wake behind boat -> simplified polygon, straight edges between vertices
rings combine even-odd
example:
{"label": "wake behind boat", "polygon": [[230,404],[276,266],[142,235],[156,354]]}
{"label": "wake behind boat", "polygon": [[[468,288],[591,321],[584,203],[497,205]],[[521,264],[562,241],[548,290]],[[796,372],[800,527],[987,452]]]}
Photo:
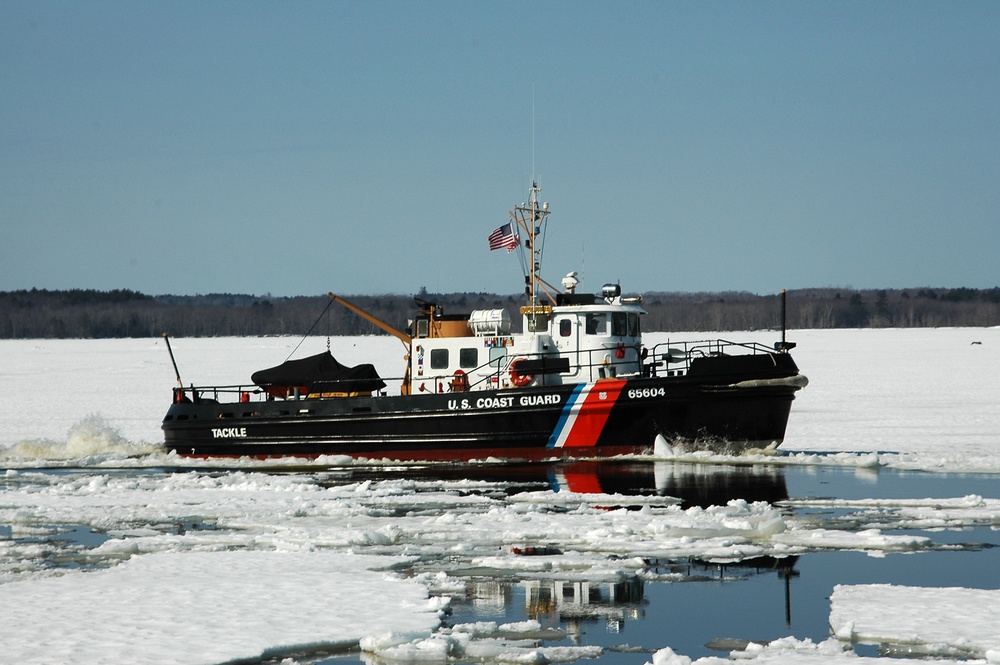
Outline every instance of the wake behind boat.
{"label": "wake behind boat", "polygon": [[781,341],[773,347],[718,339],[644,347],[641,334],[641,296],[624,297],[618,284],[606,284],[599,293],[579,293],[576,273],[567,274],[558,290],[538,275],[549,206],[538,201],[539,187],[533,183],[529,201],[513,208],[510,221],[489,235],[490,247],[526,254],[526,304],[520,308],[521,330],[515,333],[506,310],[480,310],[460,315],[446,314],[433,303],[417,299],[418,313],[407,331],[398,330],[331,293],[329,297],[400,339],[406,347],[406,368],[397,394],[388,395],[387,384],[371,364],[345,367],[328,352],[256,372],[248,385],[184,387],[179,380],[162,426],[167,447],[187,456],[309,457],[334,455],[393,460],[548,459],[639,454],[651,451],[657,438],[691,447],[772,448],[782,441],[795,392],[807,384],[788,352],[795,345]]}

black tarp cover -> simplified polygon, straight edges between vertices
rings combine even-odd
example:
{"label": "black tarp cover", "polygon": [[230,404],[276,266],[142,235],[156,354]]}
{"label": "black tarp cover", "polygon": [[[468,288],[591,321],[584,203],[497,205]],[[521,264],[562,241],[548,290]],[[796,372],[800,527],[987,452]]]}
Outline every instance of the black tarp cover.
{"label": "black tarp cover", "polygon": [[368,393],[376,391],[386,386],[372,364],[363,364],[352,367],[345,366],[339,362],[328,351],[305,358],[287,361],[278,366],[253,372],[250,379],[257,385],[267,389],[277,389],[281,393],[287,392],[283,388],[302,387],[313,393],[316,386],[321,386],[323,391],[342,393]]}

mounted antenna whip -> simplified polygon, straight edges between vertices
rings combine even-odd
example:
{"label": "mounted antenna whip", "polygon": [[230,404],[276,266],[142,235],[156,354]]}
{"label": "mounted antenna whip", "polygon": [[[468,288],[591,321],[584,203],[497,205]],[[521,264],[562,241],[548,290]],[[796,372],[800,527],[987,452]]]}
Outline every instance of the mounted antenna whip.
{"label": "mounted antenna whip", "polygon": [[181,378],[170,343],[168,335],[165,331],[162,335],[166,343],[168,351],[175,373],[178,384],[181,389],[184,387]]}

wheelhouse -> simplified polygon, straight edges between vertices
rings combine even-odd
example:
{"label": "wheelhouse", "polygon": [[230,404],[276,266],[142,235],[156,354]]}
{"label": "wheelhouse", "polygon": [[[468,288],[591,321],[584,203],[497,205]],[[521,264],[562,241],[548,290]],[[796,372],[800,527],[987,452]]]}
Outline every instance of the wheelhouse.
{"label": "wheelhouse", "polygon": [[413,339],[408,369],[411,394],[426,392],[454,392],[553,385],[596,381],[600,379],[638,375],[642,370],[641,316],[646,312],[640,307],[641,297],[623,298],[618,285],[607,285],[601,294],[558,294],[555,306],[545,303],[521,307],[523,333],[512,334],[510,317],[504,309],[477,310],[468,315],[444,315],[435,304],[420,301],[421,311],[412,324]]}

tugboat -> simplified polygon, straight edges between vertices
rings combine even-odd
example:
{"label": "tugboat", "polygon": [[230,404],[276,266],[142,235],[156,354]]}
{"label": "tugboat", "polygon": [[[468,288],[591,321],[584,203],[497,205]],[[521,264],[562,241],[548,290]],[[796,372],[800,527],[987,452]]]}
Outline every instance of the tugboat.
{"label": "tugboat", "polygon": [[641,296],[624,296],[618,284],[605,284],[599,293],[581,293],[577,273],[568,273],[558,290],[540,277],[540,258],[550,206],[537,200],[541,189],[533,182],[528,202],[513,207],[510,221],[490,235],[490,248],[517,249],[527,255],[525,303],[520,309],[521,332],[514,332],[507,310],[478,310],[466,315],[445,314],[433,303],[417,299],[418,313],[408,330],[400,331],[332,293],[329,297],[403,341],[407,349],[405,372],[394,395],[372,364],[346,367],[327,352],[253,373],[249,385],[183,387],[180,376],[162,426],[166,446],[181,455],[199,457],[309,457],[344,455],[375,460],[555,460],[652,453],[657,441],[690,448],[710,448],[736,452],[749,448],[773,449],[782,442],[794,394],[807,384],[789,353],[795,344],[781,340],[772,348],[757,343],[714,340],[643,346]]}

